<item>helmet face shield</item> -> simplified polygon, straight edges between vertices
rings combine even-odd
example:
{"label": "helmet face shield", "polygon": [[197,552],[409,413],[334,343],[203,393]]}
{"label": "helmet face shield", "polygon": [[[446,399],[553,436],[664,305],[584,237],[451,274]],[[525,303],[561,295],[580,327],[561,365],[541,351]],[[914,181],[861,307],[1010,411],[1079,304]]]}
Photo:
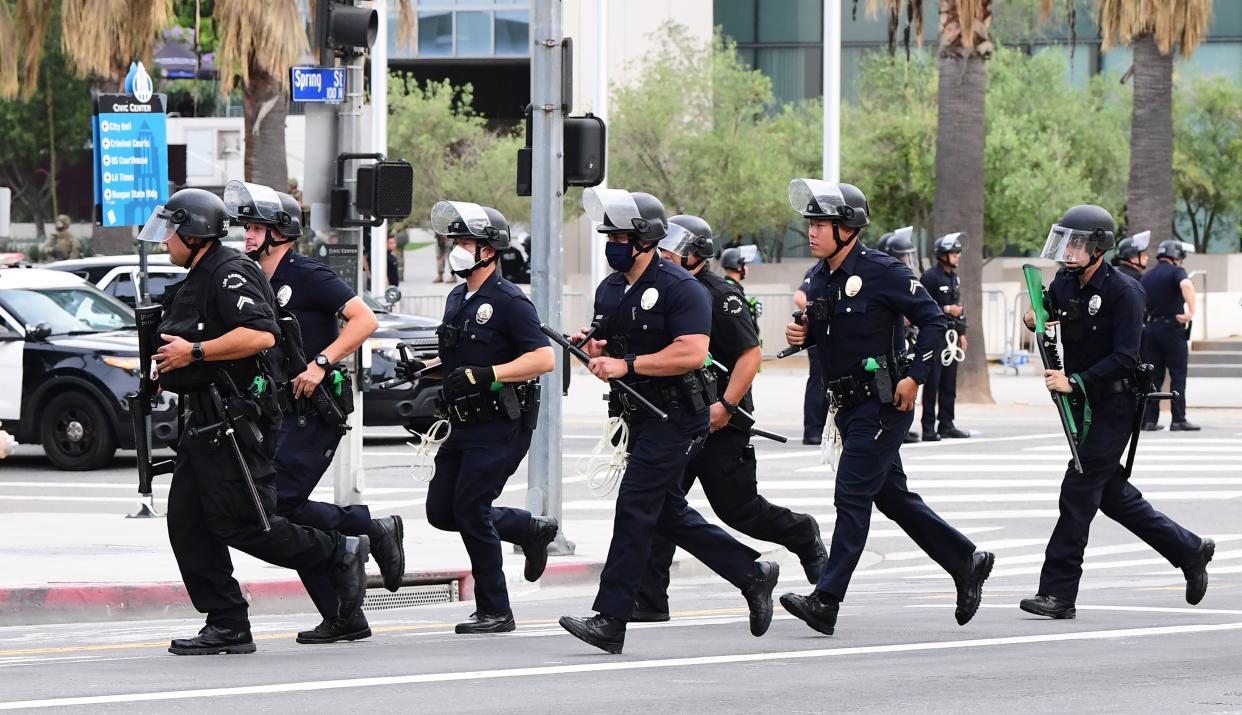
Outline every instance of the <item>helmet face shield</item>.
{"label": "helmet face shield", "polygon": [[598,224],[597,233],[623,233],[640,230],[636,221],[645,222],[633,197],[630,192],[622,189],[607,189],[587,188],[583,194],[583,209],[592,222]]}
{"label": "helmet face shield", "polygon": [[280,217],[283,210],[279,197],[275,191],[266,186],[233,180],[226,184],[223,195],[223,200],[230,218],[239,223],[258,223],[272,225],[282,223]]}
{"label": "helmet face shield", "polygon": [[917,250],[913,241],[913,226],[898,228],[888,240],[885,252],[901,261],[913,271],[917,271],[919,263]]}
{"label": "helmet face shield", "polygon": [[1137,252],[1143,252],[1147,251],[1150,243],[1151,235],[1151,231],[1147,230],[1133,235],[1130,239]]}
{"label": "helmet face shield", "polygon": [[494,226],[483,207],[475,203],[448,201],[441,200],[433,206],[431,214],[431,223],[433,231],[444,236],[461,237],[488,238],[488,228],[500,228]]}
{"label": "helmet face shield", "polygon": [[1101,231],[1084,231],[1062,227],[1058,224],[1053,224],[1040,257],[1052,260],[1059,263],[1073,263],[1077,265],[1084,265],[1094,256],[1097,249],[1105,245],[1106,237]]}
{"label": "helmet face shield", "polygon": [[665,238],[661,239],[658,245],[659,250],[668,252],[684,258],[694,255],[699,255],[706,259],[711,256],[702,256],[701,250],[705,248],[713,255],[715,250],[711,250],[711,239],[698,236],[676,223],[670,223]]}
{"label": "helmet face shield", "polygon": [[792,208],[806,218],[826,218],[831,219],[846,218],[854,212],[847,205],[839,187],[836,183],[815,179],[805,179],[801,178],[792,180],[789,185],[789,201]]}
{"label": "helmet face shield", "polygon": [[165,243],[175,234],[177,226],[172,220],[175,213],[167,210],[164,204],[156,206],[137,238],[138,241],[157,243]]}

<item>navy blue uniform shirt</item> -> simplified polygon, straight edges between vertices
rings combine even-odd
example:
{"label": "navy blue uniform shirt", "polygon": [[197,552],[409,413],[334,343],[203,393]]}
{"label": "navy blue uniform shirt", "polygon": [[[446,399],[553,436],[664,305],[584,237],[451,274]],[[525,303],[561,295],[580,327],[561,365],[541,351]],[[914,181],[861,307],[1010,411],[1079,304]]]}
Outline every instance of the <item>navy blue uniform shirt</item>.
{"label": "navy blue uniform shirt", "polygon": [[[447,375],[460,366],[493,366],[510,362],[529,352],[549,345],[548,339],[539,328],[540,321],[534,306],[519,288],[507,280],[496,270],[472,296],[466,297],[468,290],[466,283],[459,284],[449,294],[439,335],[439,351],[443,374]],[[453,340],[448,336],[450,332],[457,332],[456,345],[449,345]]]}
{"label": "navy blue uniform shirt", "polygon": [[[708,290],[712,301],[712,319],[709,348],[713,361],[719,363],[729,371],[728,375],[717,374],[719,395],[723,397],[725,387],[741,354],[761,344],[750,308],[739,285],[704,268],[696,276]],[[747,410],[753,407],[750,390],[740,398]]]}
{"label": "navy blue uniform shirt", "polygon": [[[657,251],[647,269],[628,290],[625,275],[616,271],[603,280],[596,290],[594,315],[600,319],[600,327],[594,338],[610,340],[605,350],[611,355],[622,358],[626,354],[642,355],[657,353],[672,343],[678,336],[698,334],[710,335],[712,326],[712,311],[710,294],[697,279],[680,266],[663,260]],[[621,380],[631,383],[652,378],[628,373]]]}
{"label": "navy blue uniform shirt", "polygon": [[1110,382],[1131,377],[1138,362],[1140,340],[1142,335],[1144,304],[1143,288],[1135,280],[1106,264],[1101,264],[1088,283],[1080,288],[1077,278],[1064,269],[1059,270],[1046,292],[1053,309],[1051,319],[1059,320],[1061,339],[1064,350],[1063,360],[1066,375],[1077,374],[1088,389],[1093,383]]}
{"label": "navy blue uniform shirt", "polygon": [[[920,281],[934,301],[943,309],[946,305],[961,305],[960,280],[956,270],[952,272],[947,271],[942,263],[938,262],[923,272]],[[964,333],[963,326],[958,327],[959,334]]]}
{"label": "navy blue uniform shirt", "polygon": [[[856,242],[837,271],[830,271],[826,261],[820,261],[809,274],[809,283],[803,289],[808,299],[808,339],[816,343],[825,382],[851,376],[862,379],[868,376],[862,367],[867,357],[880,358],[904,352],[904,316],[920,329],[913,359],[907,374],[922,384],[932,370],[930,362],[944,344],[947,324],[944,314],[907,265],[897,259]],[[829,320],[817,319],[814,303],[822,300],[831,312]]]}
{"label": "navy blue uniform shirt", "polygon": [[1172,317],[1184,312],[1185,306],[1184,298],[1181,291],[1180,282],[1189,276],[1182,267],[1160,259],[1157,264],[1145,273],[1142,278],[1142,286],[1146,293],[1146,311],[1150,317]]}
{"label": "navy blue uniform shirt", "polygon": [[278,265],[270,280],[278,303],[297,318],[301,330],[305,355],[309,363],[339,336],[339,323],[344,305],[357,295],[335,271],[319,261],[290,250]]}

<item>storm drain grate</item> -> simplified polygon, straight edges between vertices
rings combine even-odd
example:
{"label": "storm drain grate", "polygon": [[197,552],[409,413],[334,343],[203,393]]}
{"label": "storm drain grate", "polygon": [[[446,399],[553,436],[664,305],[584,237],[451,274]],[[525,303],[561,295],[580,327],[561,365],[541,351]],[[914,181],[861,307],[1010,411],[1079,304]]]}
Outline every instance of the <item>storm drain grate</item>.
{"label": "storm drain grate", "polygon": [[382,589],[368,589],[362,607],[364,611],[380,611],[460,601],[459,584],[457,580],[445,583],[402,586],[395,594]]}

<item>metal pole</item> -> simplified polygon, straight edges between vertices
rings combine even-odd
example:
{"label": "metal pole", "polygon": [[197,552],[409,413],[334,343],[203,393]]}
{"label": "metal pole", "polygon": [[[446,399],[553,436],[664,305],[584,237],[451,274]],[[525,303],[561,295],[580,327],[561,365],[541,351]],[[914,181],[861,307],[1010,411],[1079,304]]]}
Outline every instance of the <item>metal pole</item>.
{"label": "metal pole", "polygon": [[840,181],[840,93],[841,49],[841,0],[823,0],[823,102],[824,106],[823,119],[823,179],[834,182]]}
{"label": "metal pole", "polygon": [[[355,410],[350,416],[351,428],[344,437],[333,462],[334,502],[342,506],[360,504],[365,486],[365,474],[363,462],[363,394],[360,390],[364,380],[369,379],[370,353],[369,346],[365,343],[352,359]],[[361,54],[349,58],[346,64],[346,98],[338,109],[338,153],[353,153],[361,150],[361,119],[364,90],[364,59]],[[358,246],[357,277],[355,283],[361,291],[365,289],[363,266],[363,243],[366,234],[359,228],[338,228],[338,243]],[[372,255],[372,272],[381,271],[380,256]],[[356,182],[351,172],[347,171],[345,181],[347,187]]]}
{"label": "metal pole", "polygon": [[[563,143],[563,119],[561,107],[562,0],[534,0],[534,18],[531,66],[532,128],[532,286],[533,302],[544,322],[560,327],[563,321],[562,305]],[[556,371],[542,375],[542,413],[539,427],[534,434],[528,462],[528,508],[533,513],[562,519],[561,477],[562,394]],[[565,539],[563,527],[549,550],[555,554],[573,554],[573,544]]]}
{"label": "metal pole", "polygon": [[[609,107],[607,23],[609,0],[596,0],[596,80],[594,106],[594,114],[600,118],[607,124]],[[593,289],[604,279],[607,272],[604,254],[604,242],[593,235],[589,241],[590,251],[590,274],[591,280],[586,296],[589,301]],[[607,175],[598,187],[607,188]],[[607,167],[606,153],[608,149],[605,146],[605,171]],[[588,303],[588,318],[591,310]]]}
{"label": "metal pole", "polygon": [[[386,0],[374,0],[373,5],[378,15],[378,28],[377,37],[370,51],[370,67],[372,123],[371,127],[372,151],[387,156],[388,26],[388,9]],[[371,230],[372,274],[370,284],[371,295],[378,301],[382,299],[385,290],[387,262],[386,252],[387,242],[387,222]]]}

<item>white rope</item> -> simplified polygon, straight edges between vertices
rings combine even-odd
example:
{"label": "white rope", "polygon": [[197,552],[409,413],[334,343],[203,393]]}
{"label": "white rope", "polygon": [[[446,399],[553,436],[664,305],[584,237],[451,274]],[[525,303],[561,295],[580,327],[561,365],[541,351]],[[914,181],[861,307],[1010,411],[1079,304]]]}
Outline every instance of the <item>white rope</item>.
{"label": "white rope", "polygon": [[577,467],[578,475],[586,478],[588,488],[595,497],[608,497],[614,492],[624,473],[628,462],[628,426],[621,417],[611,417],[605,425],[604,434],[594,447],[590,455],[579,460]]}
{"label": "white rope", "polygon": [[836,472],[839,462],[843,446],[843,442],[835,421],[836,410],[830,408],[821,441],[821,464],[828,464],[832,472]]}
{"label": "white rope", "polygon": [[440,419],[432,424],[426,434],[415,431],[415,435],[419,438],[418,443],[409,442],[405,443],[413,449],[412,475],[415,481],[421,483],[429,482],[435,474],[435,456],[440,444],[447,440],[451,433],[451,423],[445,419]]}
{"label": "white rope", "polygon": [[940,358],[942,365],[946,367],[951,365],[955,362],[963,362],[965,358],[965,351],[960,345],[960,340],[958,332],[951,328],[946,331],[946,347],[941,351]]}

